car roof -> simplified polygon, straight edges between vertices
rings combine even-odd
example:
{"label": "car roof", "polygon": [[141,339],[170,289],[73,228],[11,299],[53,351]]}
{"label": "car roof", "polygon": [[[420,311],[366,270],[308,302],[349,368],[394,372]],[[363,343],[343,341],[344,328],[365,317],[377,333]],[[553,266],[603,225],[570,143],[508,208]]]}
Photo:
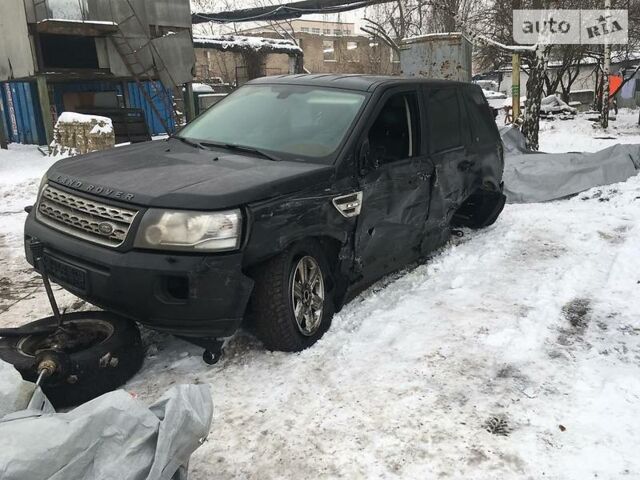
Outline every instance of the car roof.
{"label": "car roof", "polygon": [[261,77],[251,80],[248,84],[279,84],[302,85],[322,87],[328,87],[353,90],[366,91],[371,91],[382,85],[387,86],[391,86],[407,84],[422,84],[432,86],[472,85],[468,83],[448,80],[430,79],[418,77],[385,76],[357,74],[299,74],[295,75],[279,75],[275,76]]}

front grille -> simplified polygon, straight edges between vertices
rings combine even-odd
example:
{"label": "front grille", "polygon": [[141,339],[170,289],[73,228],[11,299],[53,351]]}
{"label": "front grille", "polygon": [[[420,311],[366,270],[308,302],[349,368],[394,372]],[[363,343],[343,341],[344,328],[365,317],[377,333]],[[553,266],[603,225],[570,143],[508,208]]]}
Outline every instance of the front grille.
{"label": "front grille", "polygon": [[103,245],[114,247],[121,245],[125,240],[132,223],[138,211],[110,205],[71,194],[46,184],[43,190],[38,204],[37,213],[38,220],[56,229],[77,237]]}

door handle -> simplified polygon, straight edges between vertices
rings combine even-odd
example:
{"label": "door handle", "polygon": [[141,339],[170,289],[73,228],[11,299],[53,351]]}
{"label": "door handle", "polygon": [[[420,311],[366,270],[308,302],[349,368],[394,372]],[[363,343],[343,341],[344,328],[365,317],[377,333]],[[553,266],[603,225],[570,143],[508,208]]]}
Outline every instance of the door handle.
{"label": "door handle", "polygon": [[475,162],[466,160],[461,162],[458,165],[458,170],[463,171],[463,172],[466,171],[470,170],[475,164]]}

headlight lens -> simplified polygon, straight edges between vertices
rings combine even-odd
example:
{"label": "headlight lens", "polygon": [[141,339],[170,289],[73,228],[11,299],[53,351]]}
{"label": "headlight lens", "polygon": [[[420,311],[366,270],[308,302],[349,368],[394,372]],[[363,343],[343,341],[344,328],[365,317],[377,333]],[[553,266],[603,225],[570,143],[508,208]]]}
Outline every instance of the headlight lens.
{"label": "headlight lens", "polygon": [[45,173],[42,178],[40,184],[38,188],[38,195],[40,195],[40,194],[47,183],[48,181],[47,175]]}
{"label": "headlight lens", "polygon": [[170,250],[205,251],[226,251],[238,249],[241,241],[241,231],[242,219],[240,210],[217,212],[177,211],[154,209],[149,209],[145,214],[138,229],[134,244],[137,248],[144,248]]}

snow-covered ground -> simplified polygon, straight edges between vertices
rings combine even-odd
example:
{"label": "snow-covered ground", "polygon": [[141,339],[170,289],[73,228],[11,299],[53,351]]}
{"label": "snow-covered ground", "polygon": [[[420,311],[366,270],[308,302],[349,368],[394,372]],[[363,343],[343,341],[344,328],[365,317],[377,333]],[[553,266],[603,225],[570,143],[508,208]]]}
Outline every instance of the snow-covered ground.
{"label": "snow-covered ground", "polygon": [[[640,428],[640,176],[623,183],[594,189],[567,200],[542,204],[508,205],[496,225],[453,241],[427,261],[378,282],[337,314],[328,333],[315,346],[299,354],[269,353],[246,332],[232,338],[221,362],[213,367],[202,364],[199,348],[165,335],[146,331],[147,357],[143,370],[125,387],[144,401],[156,399],[171,383],[210,382],[215,410],[211,435],[191,460],[191,478],[363,478],[586,479],[640,478]],[[50,162],[31,147],[13,146],[0,154],[0,325],[13,325],[48,314],[45,295],[22,256],[22,207],[33,200],[41,174]],[[550,151],[597,150],[617,142],[640,143],[636,111],[623,111],[607,135],[595,131],[585,118],[543,124],[540,149]],[[65,307],[79,307],[73,296],[58,292]],[[488,424],[503,435],[490,434]]]}

